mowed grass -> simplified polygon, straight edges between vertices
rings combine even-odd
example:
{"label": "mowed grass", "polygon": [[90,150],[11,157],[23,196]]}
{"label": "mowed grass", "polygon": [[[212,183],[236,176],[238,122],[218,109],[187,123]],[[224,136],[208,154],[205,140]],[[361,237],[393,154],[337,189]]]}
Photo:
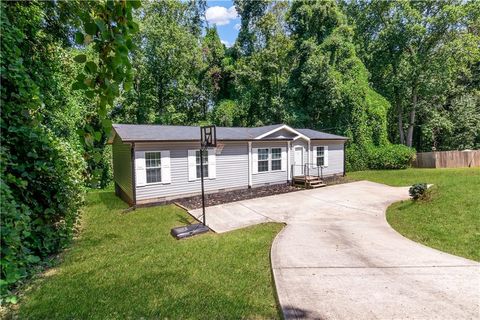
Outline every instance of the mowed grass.
{"label": "mowed grass", "polygon": [[126,205],[111,192],[102,191],[88,193],[88,202],[82,218],[82,231],[57,268],[50,269],[28,289],[21,301],[18,317],[23,319],[183,319],[244,318],[252,319],[279,318],[270,266],[269,254],[272,241],[283,225],[270,223],[223,234],[211,233],[180,241],[173,239],[169,233],[172,227],[186,224],[191,219],[186,212],[172,205],[168,206],[145,208],[125,213]]}
{"label": "mowed grass", "polygon": [[352,172],[347,175],[350,180],[368,180],[394,186],[409,186],[415,183],[426,183],[435,185],[431,188],[430,199],[416,202],[409,200],[396,203],[390,206],[387,211],[387,220],[393,228],[403,235],[413,240],[443,251],[475,260],[480,262],[480,168],[464,168],[460,169],[418,169]]}

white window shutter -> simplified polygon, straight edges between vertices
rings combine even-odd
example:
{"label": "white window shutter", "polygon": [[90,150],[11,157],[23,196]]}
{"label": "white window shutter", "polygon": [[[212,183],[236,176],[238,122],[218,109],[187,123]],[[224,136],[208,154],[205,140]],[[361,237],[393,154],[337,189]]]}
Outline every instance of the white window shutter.
{"label": "white window shutter", "polygon": [[170,155],[170,151],[161,151],[161,182],[164,183],[171,183],[171,172]]}
{"label": "white window shutter", "polygon": [[196,150],[188,150],[188,180],[191,181],[195,181],[196,179]]}
{"label": "white window shutter", "polygon": [[136,151],[135,154],[135,176],[136,186],[142,186],[146,185],[146,171],[145,156],[145,152],[143,151]]}
{"label": "white window shutter", "polygon": [[281,171],[286,171],[287,169],[287,152],[285,147],[282,147],[281,150]]}
{"label": "white window shutter", "polygon": [[317,166],[317,148],[319,147],[315,146],[312,146],[312,153],[311,151],[312,156],[311,163],[313,168],[316,168]]}
{"label": "white window shutter", "polygon": [[328,166],[328,161],[329,155],[328,150],[328,146],[324,146],[324,166],[328,167],[326,166]]}
{"label": "white window shutter", "polygon": [[216,177],[216,149],[214,148],[210,149],[208,149],[208,178],[211,179],[215,179]]}
{"label": "white window shutter", "polygon": [[257,174],[258,172],[258,148],[253,148],[252,151],[252,172],[253,174]]}

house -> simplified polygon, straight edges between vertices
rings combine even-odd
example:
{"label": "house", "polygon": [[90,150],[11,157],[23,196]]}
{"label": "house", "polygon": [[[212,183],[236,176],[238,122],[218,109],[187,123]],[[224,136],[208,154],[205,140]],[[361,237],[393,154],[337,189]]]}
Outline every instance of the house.
{"label": "house", "polygon": [[[323,176],[345,175],[345,143],[348,138],[309,129],[296,129],[280,124],[253,128],[235,127],[217,127],[217,148],[208,149],[208,155],[204,154],[205,189],[207,193],[217,192],[291,182],[293,177],[303,175],[307,171],[322,172]],[[200,184],[200,127],[191,126],[142,125],[115,124],[109,141],[112,145],[114,178],[116,194],[131,205],[138,205],[159,202],[199,194],[201,189]]]}

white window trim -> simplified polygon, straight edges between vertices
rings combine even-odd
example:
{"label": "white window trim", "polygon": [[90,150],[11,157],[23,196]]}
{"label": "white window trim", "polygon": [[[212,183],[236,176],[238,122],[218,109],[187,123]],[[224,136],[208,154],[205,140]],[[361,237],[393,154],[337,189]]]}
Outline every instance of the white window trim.
{"label": "white window trim", "polygon": [[323,147],[323,152],[324,152],[323,156],[324,164],[321,166],[319,167],[327,168],[328,166],[328,146],[322,145],[318,145],[320,146],[314,146],[313,150],[314,160],[315,158],[314,166],[317,167],[317,158],[319,158],[317,155],[318,149],[319,147]]}
{"label": "white window trim", "polygon": [[[207,153],[207,161],[206,165],[205,163],[203,164],[208,166],[208,172],[209,176],[205,177],[204,178],[204,179],[215,180],[216,178],[216,158],[213,163],[210,163],[211,159],[211,155],[212,155],[216,156],[216,152],[215,148],[212,149],[210,148],[204,151],[208,152]],[[199,149],[192,149],[188,151],[195,153],[195,179],[189,179],[189,182],[200,181],[201,177],[196,178],[196,169],[197,165],[196,160],[196,152],[201,150]],[[213,171],[215,171],[215,175],[213,175]],[[190,170],[190,169],[191,168],[187,169]]]}
{"label": "white window trim", "polygon": [[[287,171],[286,166],[284,170],[282,169],[283,167],[282,149],[285,149],[285,147],[279,147],[281,146],[277,147],[260,147],[256,148],[257,150],[257,158],[256,163],[257,161],[256,167],[257,165],[257,172],[253,174],[264,174]],[[268,158],[264,160],[262,160],[258,159],[258,150],[260,150],[261,149],[267,149],[268,151]],[[259,171],[258,168],[258,163],[261,161],[267,161],[268,165],[268,170],[266,171]],[[272,168],[272,160],[281,160],[280,169],[274,170],[270,169]],[[272,159],[272,153],[271,149],[280,149],[280,158],[276,159]]]}
{"label": "white window trim", "polygon": [[[270,167],[269,165],[270,171],[271,172],[281,172],[282,170],[282,147],[271,147],[270,150],[269,155]],[[272,149],[280,149],[280,158],[274,159],[273,160],[272,153]],[[280,160],[280,169],[276,169],[276,170],[271,169],[272,167],[272,161],[274,160]]]}
{"label": "white window trim", "polygon": [[[135,151],[135,179],[136,183],[135,187],[144,187],[158,185],[162,185],[171,184],[170,154],[170,150],[149,150],[147,151]],[[160,153],[161,161],[161,167],[148,167],[151,168],[161,168],[161,181],[147,183],[147,177],[146,154],[149,153],[154,153],[156,152]],[[137,180],[137,175],[139,170],[142,171],[143,180],[139,183]]]}
{"label": "white window trim", "polygon": [[[145,151],[145,185],[151,185],[160,184],[164,184],[164,182],[162,180],[162,173],[160,175],[160,181],[152,182],[149,183],[148,181],[147,174],[148,169],[160,169],[161,171],[161,173],[163,169],[162,166],[162,151]],[[160,166],[154,167],[147,167],[147,154],[149,154],[150,153],[160,153]]]}

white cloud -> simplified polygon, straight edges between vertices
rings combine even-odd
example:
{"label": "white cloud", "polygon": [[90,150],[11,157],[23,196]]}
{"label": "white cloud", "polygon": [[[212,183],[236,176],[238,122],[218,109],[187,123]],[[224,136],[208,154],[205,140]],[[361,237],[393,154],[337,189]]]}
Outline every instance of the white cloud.
{"label": "white cloud", "polygon": [[206,10],[206,20],[210,23],[216,24],[220,26],[229,24],[231,20],[235,19],[239,16],[238,15],[234,6],[231,6],[231,7],[227,9],[226,7],[218,6],[214,6],[209,8]]}
{"label": "white cloud", "polygon": [[234,29],[236,30],[240,30],[241,28],[241,27],[240,23],[238,23],[234,25]]}
{"label": "white cloud", "polygon": [[225,40],[221,40],[222,45],[223,44],[228,48],[229,48],[233,45],[231,44],[227,41]]}

